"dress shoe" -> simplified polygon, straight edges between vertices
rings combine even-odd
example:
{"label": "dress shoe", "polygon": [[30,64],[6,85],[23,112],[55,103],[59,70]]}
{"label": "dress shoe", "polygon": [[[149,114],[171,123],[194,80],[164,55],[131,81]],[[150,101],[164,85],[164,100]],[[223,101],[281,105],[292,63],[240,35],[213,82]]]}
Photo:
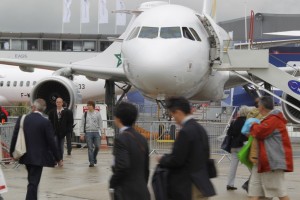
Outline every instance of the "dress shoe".
{"label": "dress shoe", "polygon": [[94,167],[94,164],[90,164],[89,167]]}
{"label": "dress shoe", "polygon": [[236,187],[227,185],[227,190],[237,190],[237,188]]}

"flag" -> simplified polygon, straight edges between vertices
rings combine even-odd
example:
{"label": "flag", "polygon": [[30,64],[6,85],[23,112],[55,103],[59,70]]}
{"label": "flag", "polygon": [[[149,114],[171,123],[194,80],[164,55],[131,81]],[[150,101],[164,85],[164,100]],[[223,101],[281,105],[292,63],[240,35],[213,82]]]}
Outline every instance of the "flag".
{"label": "flag", "polygon": [[104,0],[99,0],[98,9],[98,22],[99,24],[103,24],[108,23],[108,11],[106,2],[108,1]]}
{"label": "flag", "polygon": [[89,13],[89,9],[90,3],[89,5],[89,0],[81,0],[81,23],[89,23],[90,21]]}
{"label": "flag", "polygon": [[[125,26],[126,24],[126,14],[124,13],[117,13],[116,16],[116,25],[119,26]],[[117,12],[119,10],[124,10],[126,9],[125,4],[123,0],[116,0],[116,8]]]}
{"label": "flag", "polygon": [[71,12],[71,8],[72,0],[64,0],[63,3],[63,23],[68,23],[70,22]]}

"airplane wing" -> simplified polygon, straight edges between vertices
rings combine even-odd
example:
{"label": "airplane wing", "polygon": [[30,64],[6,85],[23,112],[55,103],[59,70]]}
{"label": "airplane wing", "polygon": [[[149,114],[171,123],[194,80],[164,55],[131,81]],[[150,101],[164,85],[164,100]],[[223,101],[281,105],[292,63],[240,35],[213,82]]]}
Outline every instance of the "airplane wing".
{"label": "airplane wing", "polygon": [[56,63],[39,61],[25,60],[12,59],[4,58],[0,58],[0,64],[19,66],[21,70],[29,72],[33,72],[34,68],[50,70],[55,71],[60,69],[65,68],[71,69],[74,74],[80,75],[84,75],[91,78],[111,80],[118,81],[123,81],[127,82],[128,80],[124,72],[123,68],[114,68],[108,67],[94,66],[84,65],[84,66],[76,64],[77,63],[72,64],[68,64]]}
{"label": "airplane wing", "polygon": [[263,34],[270,35],[275,35],[284,36],[288,36],[299,37],[300,35],[300,31],[294,30],[296,31],[290,31],[276,32],[265,33]]}
{"label": "airplane wing", "polygon": [[300,43],[300,39],[291,39],[287,40],[274,40],[270,41],[254,42],[252,44],[248,43],[238,43],[234,44],[234,48],[237,49],[248,49],[249,45],[250,45],[251,48],[256,49],[265,49],[278,46],[282,46],[290,44],[295,44]]}

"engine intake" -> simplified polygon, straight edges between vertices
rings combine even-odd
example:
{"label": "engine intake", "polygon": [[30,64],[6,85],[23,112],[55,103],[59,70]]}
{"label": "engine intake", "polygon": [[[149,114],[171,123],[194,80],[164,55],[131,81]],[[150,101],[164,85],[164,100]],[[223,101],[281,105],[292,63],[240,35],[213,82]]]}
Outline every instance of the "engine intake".
{"label": "engine intake", "polygon": [[81,103],[82,98],[80,93],[76,85],[70,80],[64,77],[60,76],[52,76],[43,79],[37,83],[31,92],[31,102],[38,98],[41,98],[45,100],[47,104],[47,108],[45,112],[46,113],[47,113],[52,109],[56,107],[56,99],[57,97],[61,97],[67,104],[69,109],[74,110],[75,106],[77,103]]}
{"label": "engine intake", "polygon": [[[282,103],[282,109],[285,116],[289,121],[296,124],[300,124],[300,111],[290,106],[283,102]],[[286,94],[287,93],[283,93],[283,94],[282,98],[286,100],[296,106],[300,108],[300,101],[291,96]]]}

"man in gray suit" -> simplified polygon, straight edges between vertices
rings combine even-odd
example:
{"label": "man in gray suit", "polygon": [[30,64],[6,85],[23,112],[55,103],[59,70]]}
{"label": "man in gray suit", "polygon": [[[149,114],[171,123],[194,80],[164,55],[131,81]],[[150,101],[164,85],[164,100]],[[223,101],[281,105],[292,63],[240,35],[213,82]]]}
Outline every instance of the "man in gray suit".
{"label": "man in gray suit", "polygon": [[[28,172],[28,184],[27,189],[26,200],[37,200],[38,187],[42,173],[43,167],[54,167],[57,162],[59,166],[62,166],[62,162],[61,157],[58,151],[54,138],[54,133],[53,128],[49,120],[42,116],[46,108],[46,102],[42,99],[36,99],[32,106],[32,112],[25,117],[23,126],[26,146],[26,153],[20,158],[19,163],[25,165]],[[11,157],[14,152],[20,126],[20,117],[16,124],[13,135],[11,143],[10,151]]]}

